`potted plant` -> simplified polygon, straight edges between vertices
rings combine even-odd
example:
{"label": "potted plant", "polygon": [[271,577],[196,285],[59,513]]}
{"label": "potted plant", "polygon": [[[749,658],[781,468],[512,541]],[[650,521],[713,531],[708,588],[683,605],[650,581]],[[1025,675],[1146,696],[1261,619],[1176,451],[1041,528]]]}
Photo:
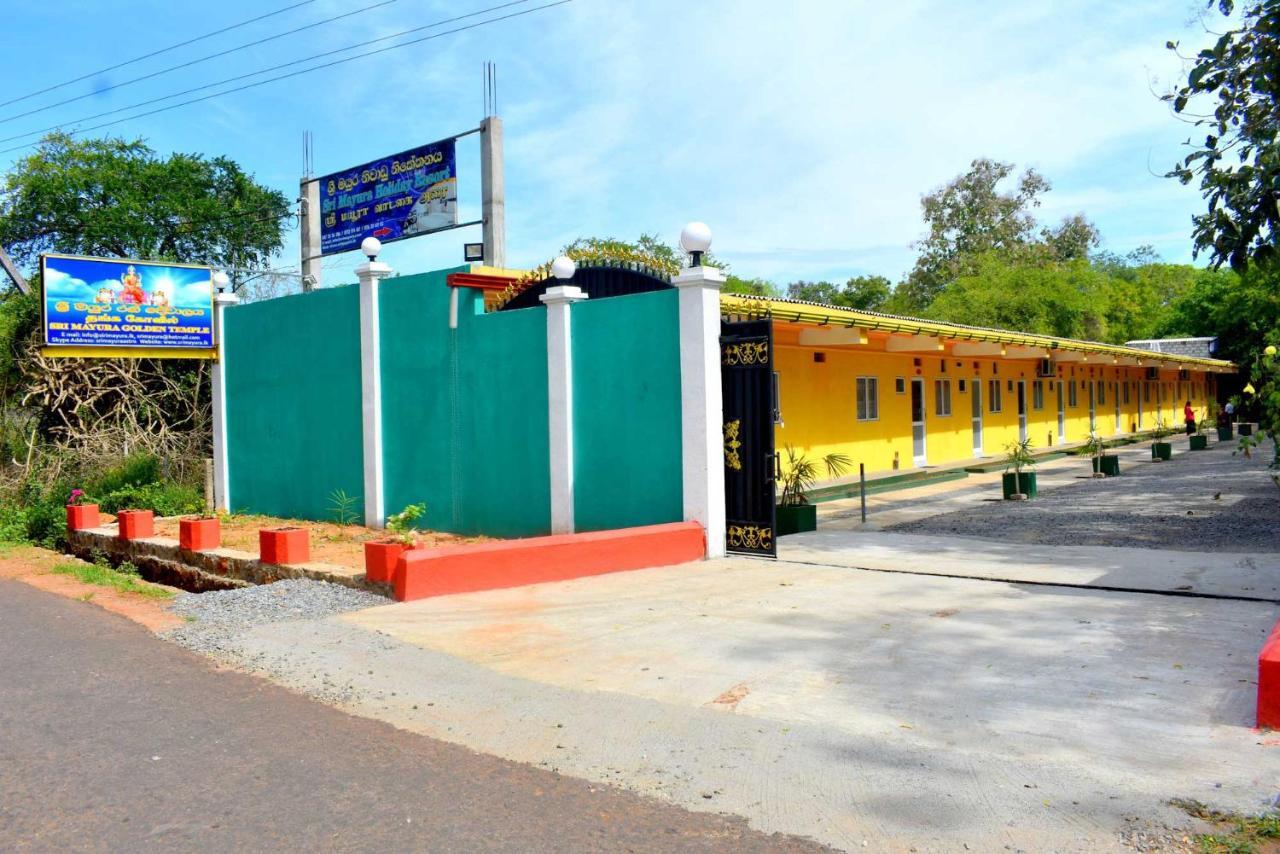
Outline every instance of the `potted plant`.
{"label": "potted plant", "polygon": [[1233,437],[1233,427],[1230,414],[1218,406],[1215,400],[1209,403],[1209,417],[1213,419],[1216,423],[1217,437],[1219,441],[1230,441]]}
{"label": "potted plant", "polygon": [[1157,416],[1155,426],[1151,433],[1155,440],[1151,447],[1152,461],[1167,461],[1171,459],[1172,453],[1172,444],[1164,441],[1175,432],[1161,416]]}
{"label": "potted plant", "polygon": [[287,526],[271,529],[260,529],[259,534],[261,563],[271,565],[283,565],[304,564],[310,561],[309,538],[309,531],[305,528],[294,526]]}
{"label": "potted plant", "polygon": [[216,516],[204,515],[179,519],[179,544],[181,549],[193,552],[212,550],[220,547],[220,519]]}
{"label": "potted plant", "polygon": [[1107,446],[1105,440],[1095,432],[1091,432],[1088,439],[1082,447],[1082,451],[1090,455],[1092,463],[1093,477],[1119,476],[1120,472],[1118,455],[1106,453]]}
{"label": "potted plant", "polygon": [[412,504],[407,506],[399,513],[389,516],[386,521],[386,529],[393,535],[364,543],[366,572],[366,579],[370,581],[390,583],[400,557],[408,550],[418,547],[416,523],[426,512],[426,504]]}
{"label": "potted plant", "polygon": [[99,504],[91,503],[83,490],[76,488],[71,491],[66,507],[67,527],[69,531],[81,530],[98,527],[100,523]]}
{"label": "potted plant", "polygon": [[1196,431],[1189,437],[1190,451],[1202,451],[1208,449],[1208,437],[1205,430],[1209,420],[1205,419],[1198,422],[1196,426]]}
{"label": "potted plant", "polygon": [[1026,500],[1037,497],[1037,480],[1035,471],[1022,471],[1028,468],[1033,468],[1037,463],[1030,450],[1032,445],[1031,440],[1027,439],[1009,443],[1005,448],[1006,454],[1005,460],[1006,470],[1002,477],[1003,495],[1006,500]]}
{"label": "potted plant", "polygon": [[[816,505],[810,504],[806,493],[818,481],[819,463],[809,459],[803,454],[798,455],[791,446],[786,446],[787,462],[781,478],[783,489],[776,509],[775,532],[777,536],[816,530]],[[851,465],[851,459],[844,454],[830,453],[820,459],[830,479],[838,477],[848,471]]]}

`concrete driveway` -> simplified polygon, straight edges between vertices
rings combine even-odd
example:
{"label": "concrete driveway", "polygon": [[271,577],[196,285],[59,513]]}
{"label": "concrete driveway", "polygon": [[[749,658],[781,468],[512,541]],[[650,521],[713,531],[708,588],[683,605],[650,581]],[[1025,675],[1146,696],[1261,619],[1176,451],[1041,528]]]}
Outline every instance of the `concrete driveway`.
{"label": "concrete driveway", "polygon": [[842,848],[945,850],[1106,850],[1116,848],[1131,816],[1176,824],[1180,817],[1163,803],[1172,796],[1196,798],[1224,808],[1256,810],[1280,790],[1280,752],[1251,729],[1255,652],[1279,614],[1271,603],[1110,592],[738,559],[393,605],[323,621],[262,626],[239,639],[230,653],[241,663],[306,692],[337,681],[350,689],[351,710],[490,753],[649,794],[686,806],[747,816],[758,829],[804,834]]}

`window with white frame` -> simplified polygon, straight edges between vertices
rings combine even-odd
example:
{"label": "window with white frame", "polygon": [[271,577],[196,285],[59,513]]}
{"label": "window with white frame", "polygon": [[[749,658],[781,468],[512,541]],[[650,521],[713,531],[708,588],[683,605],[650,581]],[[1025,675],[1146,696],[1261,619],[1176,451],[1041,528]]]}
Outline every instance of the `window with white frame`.
{"label": "window with white frame", "polygon": [[1100,406],[1106,404],[1106,385],[1105,381],[1099,381],[1097,384],[1097,402]]}
{"label": "window with white frame", "polygon": [[878,380],[874,377],[860,377],[856,379],[857,402],[857,421],[871,421],[878,420]]}
{"label": "window with white frame", "polygon": [[997,413],[1002,411],[1002,388],[999,380],[993,379],[988,381],[989,386],[988,393],[988,408],[991,413]]}
{"label": "window with white frame", "polygon": [[1044,380],[1035,380],[1032,385],[1032,406],[1034,410],[1042,410],[1044,407]]}
{"label": "window with white frame", "polygon": [[951,405],[951,380],[935,380],[934,386],[935,388],[935,414],[939,416],[949,416],[952,414]]}
{"label": "window with white frame", "polygon": [[1078,407],[1078,388],[1076,383],[1073,381],[1068,384],[1068,405],[1071,407]]}
{"label": "window with white frame", "polygon": [[1123,393],[1123,402],[1125,406],[1130,404],[1130,381],[1126,381],[1121,384]]}

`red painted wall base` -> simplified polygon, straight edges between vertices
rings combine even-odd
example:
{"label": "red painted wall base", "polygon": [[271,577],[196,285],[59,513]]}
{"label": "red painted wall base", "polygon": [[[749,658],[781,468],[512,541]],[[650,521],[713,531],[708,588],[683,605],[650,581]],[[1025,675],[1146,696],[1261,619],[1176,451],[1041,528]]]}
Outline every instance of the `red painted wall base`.
{"label": "red painted wall base", "polygon": [[1260,652],[1258,661],[1257,724],[1258,728],[1280,729],[1280,622],[1273,629],[1267,641]]}
{"label": "red painted wall base", "polygon": [[684,522],[589,533],[551,536],[481,544],[409,551],[400,558],[394,576],[395,599],[405,601],[456,593],[507,588],[615,572],[677,564],[701,559],[705,553],[705,534],[700,524]]}

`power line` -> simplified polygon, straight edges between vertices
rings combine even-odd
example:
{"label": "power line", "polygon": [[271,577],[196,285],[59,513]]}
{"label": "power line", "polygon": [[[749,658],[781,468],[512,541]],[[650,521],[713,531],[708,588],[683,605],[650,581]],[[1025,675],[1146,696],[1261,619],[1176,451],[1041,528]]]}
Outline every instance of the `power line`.
{"label": "power line", "polygon": [[[92,126],[68,131],[69,135],[78,135],[165,112],[286,79],[321,70],[394,50],[511,19],[566,4],[573,0],[556,0],[549,3],[439,33],[307,68],[204,96]],[[32,147],[36,143],[27,143],[0,150],[0,155]],[[489,9],[476,14],[484,14]]]}
{"label": "power line", "polygon": [[136,62],[148,60],[158,56],[215,36],[243,27],[315,2],[315,0],[304,0],[276,10],[187,40],[111,66],[87,73],[79,77],[0,103],[0,107],[11,105],[85,80],[89,78],[116,70]]}
{"label": "power line", "polygon": [[17,134],[0,139],[0,144],[33,136],[40,136],[66,126],[114,115],[242,80],[375,44],[403,37],[408,35],[503,9],[528,3],[533,0],[512,0],[504,3],[474,12],[449,18],[332,50],[249,72],[133,104],[59,123],[39,130]]}
{"label": "power line", "polygon": [[210,54],[93,91],[52,103],[20,113],[0,118],[0,124],[40,113],[68,104],[82,100],[183,69],[214,59],[254,47],[378,8],[398,2],[400,0],[381,0],[376,3],[338,15],[230,48],[224,51]]}

